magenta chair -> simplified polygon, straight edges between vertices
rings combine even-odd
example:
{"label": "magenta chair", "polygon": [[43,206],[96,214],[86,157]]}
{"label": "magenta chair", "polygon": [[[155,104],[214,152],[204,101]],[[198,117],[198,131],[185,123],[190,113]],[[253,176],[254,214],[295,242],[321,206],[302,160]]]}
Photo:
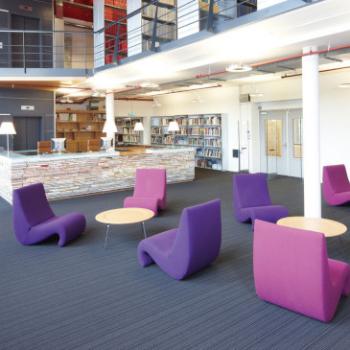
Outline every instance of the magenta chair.
{"label": "magenta chair", "polygon": [[159,209],[163,210],[166,206],[166,169],[136,169],[136,178],[134,192],[132,197],[125,198],[124,203],[124,208],[133,207],[144,208],[152,210],[156,215]]}
{"label": "magenta chair", "polygon": [[344,164],[339,165],[324,166],[323,171],[323,186],[322,184],[323,194],[324,198],[327,203],[332,206],[340,205],[345,203],[350,202],[350,184],[347,175],[346,169]]}
{"label": "magenta chair", "polygon": [[138,246],[138,259],[141,266],[144,267],[155,263],[166,273],[174,279],[181,280],[211,264],[219,255],[221,243],[221,217],[220,200],[212,200],[212,201],[184,209],[181,216],[179,227],[152,236],[141,241]]}
{"label": "magenta chair", "polygon": [[346,296],[350,294],[350,267],[347,263],[327,258],[326,240],[324,235],[320,233],[281,226],[256,219],[254,230],[253,257],[254,280],[257,295],[263,300],[302,314],[328,323],[334,316],[341,295]]}

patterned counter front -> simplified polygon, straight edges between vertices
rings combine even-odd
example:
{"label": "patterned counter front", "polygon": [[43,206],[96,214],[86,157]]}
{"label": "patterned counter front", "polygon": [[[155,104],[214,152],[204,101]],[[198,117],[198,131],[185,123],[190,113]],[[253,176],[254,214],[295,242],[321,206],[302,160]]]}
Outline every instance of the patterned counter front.
{"label": "patterned counter front", "polygon": [[166,149],[156,150],[148,149],[146,153],[122,156],[115,154],[111,155],[107,153],[94,153],[47,156],[25,156],[17,158],[8,158],[0,155],[0,196],[10,203],[12,202],[12,190],[30,184],[40,182],[44,183],[48,199],[59,199],[92,194],[121,190],[133,187],[135,179],[135,172],[137,168],[167,168],[167,183],[193,181],[195,172],[195,151],[191,148],[180,148],[178,149]]}

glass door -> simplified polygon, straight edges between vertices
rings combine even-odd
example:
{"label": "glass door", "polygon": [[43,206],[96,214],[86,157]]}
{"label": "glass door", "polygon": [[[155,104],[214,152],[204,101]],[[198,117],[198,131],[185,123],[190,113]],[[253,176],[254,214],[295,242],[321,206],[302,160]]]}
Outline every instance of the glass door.
{"label": "glass door", "polygon": [[273,175],[288,175],[287,149],[286,136],[286,111],[261,111],[260,116],[261,126],[260,130],[261,150],[260,154],[261,156],[261,171]]}
{"label": "glass door", "polygon": [[302,134],[302,109],[297,109],[293,110],[288,110],[288,122],[290,127],[288,132],[289,144],[290,145],[289,150],[289,176],[297,177],[301,178],[303,177],[302,156],[303,158],[302,139],[303,135]]}

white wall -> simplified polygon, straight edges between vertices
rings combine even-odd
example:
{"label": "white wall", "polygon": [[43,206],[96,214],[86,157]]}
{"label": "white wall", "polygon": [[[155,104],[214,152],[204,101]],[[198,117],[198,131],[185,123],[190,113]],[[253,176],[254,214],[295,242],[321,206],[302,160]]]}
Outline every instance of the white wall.
{"label": "white wall", "polygon": [[[131,16],[127,21],[127,28],[128,50],[128,57],[138,54],[142,52],[142,17],[141,13]],[[141,0],[127,0],[127,15],[141,8],[142,4]]]}
{"label": "white wall", "polygon": [[[325,165],[344,163],[350,175],[350,158],[349,154],[350,144],[350,89],[342,89],[338,87],[339,83],[350,82],[350,72],[342,71],[336,73],[320,73],[320,90],[321,148],[321,168]],[[302,95],[301,77],[296,77],[269,82],[256,84],[253,88],[257,91],[264,93],[264,96],[255,100],[253,104],[267,110],[276,109],[281,109],[300,108],[302,105],[301,101]],[[259,142],[254,142],[253,150],[253,154],[259,154]],[[242,92],[250,92],[251,86],[242,86]],[[260,117],[257,114],[251,118],[256,120]],[[255,159],[253,167],[256,169],[257,159]],[[251,135],[257,140],[258,135]],[[303,118],[308,118],[304,114]]]}
{"label": "white wall", "polygon": [[93,38],[94,43],[93,48],[94,46],[94,68],[99,67],[105,65],[105,36],[103,31],[97,33],[97,31],[103,28],[105,24],[104,19],[104,0],[93,0],[93,18],[94,40]]}
{"label": "white wall", "polygon": [[199,27],[199,3],[196,1],[181,0],[177,0],[177,9],[178,7],[177,16],[177,23],[178,33],[177,35],[178,39],[188,36],[195,33],[199,32],[200,28]]}

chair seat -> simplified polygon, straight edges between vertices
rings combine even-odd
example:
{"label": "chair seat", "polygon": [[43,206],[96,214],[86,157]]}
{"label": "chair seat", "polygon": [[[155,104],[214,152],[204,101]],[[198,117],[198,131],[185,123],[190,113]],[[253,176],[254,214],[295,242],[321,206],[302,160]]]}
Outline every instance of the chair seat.
{"label": "chair seat", "polygon": [[158,212],[159,203],[160,199],[153,197],[131,197],[131,196],[124,199],[124,208],[133,208],[131,207],[143,208],[152,210],[156,215]]}
{"label": "chair seat", "polygon": [[347,192],[342,192],[334,193],[333,197],[331,201],[333,205],[337,205],[346,204],[344,203],[350,202],[350,191],[345,191]]}
{"label": "chair seat", "polygon": [[349,265],[343,262],[331,259],[328,259],[329,269],[331,282],[333,287],[339,290],[339,286],[344,286],[342,290],[342,295],[346,296],[350,295],[350,278],[347,276],[350,276],[350,269]]}
{"label": "chair seat", "polygon": [[155,263],[166,273],[171,277],[177,280],[181,280],[194,273],[206,267],[216,259],[220,251],[221,239],[221,225],[220,200],[214,200],[206,203],[184,209],[181,215],[179,227],[175,229],[172,229],[142,240],[138,246],[138,260],[142,268]]}
{"label": "chair seat", "polygon": [[31,228],[28,234],[30,238],[31,244],[33,244],[43,240],[55,234],[59,235],[59,240],[58,245],[63,246],[78,237],[85,230],[86,222],[84,215],[79,213],[74,212],[61,216],[55,216],[44,222],[34,226]]}
{"label": "chair seat", "polygon": [[246,221],[250,220],[253,222],[257,219],[258,219],[274,223],[278,221],[280,219],[284,217],[288,216],[288,209],[285,207],[281,205],[267,205],[265,206],[251,207],[247,208],[243,208],[242,207],[241,212]]}
{"label": "chair seat", "polygon": [[280,219],[284,217],[288,216],[288,209],[285,207],[281,205],[270,205],[266,206],[254,207],[250,208],[252,222],[253,222],[257,219],[258,219],[274,223],[278,221]]}

